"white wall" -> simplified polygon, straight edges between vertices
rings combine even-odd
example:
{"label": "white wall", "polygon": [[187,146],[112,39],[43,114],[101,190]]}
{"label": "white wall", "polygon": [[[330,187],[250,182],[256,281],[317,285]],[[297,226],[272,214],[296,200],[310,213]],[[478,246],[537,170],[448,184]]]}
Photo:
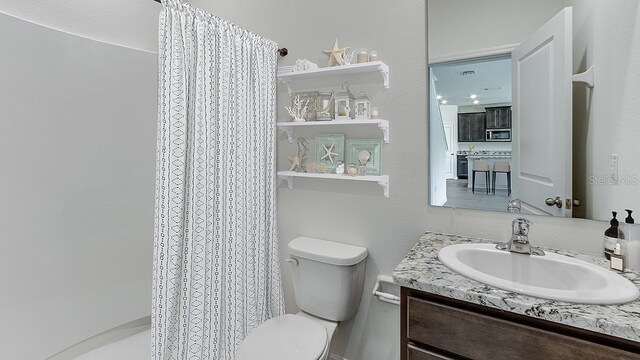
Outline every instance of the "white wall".
{"label": "white wall", "polygon": [[519,43],[563,8],[567,6],[568,0],[493,0],[489,1],[465,0],[428,0],[428,6],[429,42],[428,47],[430,59],[438,58],[449,55],[464,53],[474,50],[486,49]]}
{"label": "white wall", "polygon": [[[0,253],[0,281],[4,294],[0,299],[0,336],[3,340],[0,352],[1,359],[43,359],[96,334],[150,314],[151,262],[152,257],[157,73],[156,54],[112,45],[68,34],[37,25],[0,13],[0,41],[3,45],[3,55],[0,59],[0,101],[3,116],[0,125],[0,196],[3,200],[0,209],[3,249]],[[68,0],[48,16],[37,11],[35,1],[21,4],[26,16],[33,10],[40,15],[43,22],[65,21],[60,27],[68,26]],[[109,29],[79,34],[114,40]],[[155,18],[156,14],[137,14],[141,18]],[[95,18],[101,16],[103,6],[96,8]],[[0,11],[16,8],[3,3]],[[135,35],[129,34],[128,42],[134,42]]]}
{"label": "white wall", "polygon": [[[585,212],[587,217],[604,220],[610,218],[612,209],[622,213],[625,208],[640,210],[640,154],[638,150],[638,139],[640,135],[640,122],[637,117],[640,112],[640,48],[640,5],[637,1],[614,0],[605,2],[595,1],[575,0],[576,6],[583,5],[584,9],[580,18],[591,20],[582,22],[582,42],[587,44],[587,49],[580,58],[581,62],[574,62],[577,68],[583,70],[592,64],[595,64],[595,89],[588,91],[574,84],[574,90],[581,91],[582,106],[587,108],[586,116],[579,118],[574,117],[574,127],[581,131],[579,141],[587,144],[585,177],[580,185],[585,189],[586,195]],[[610,182],[610,155],[619,153],[619,182]],[[597,181],[590,182],[591,177]]]}
{"label": "white wall", "polygon": [[457,116],[459,107],[456,105],[441,105],[439,106],[443,121],[445,123],[457,123]]}
{"label": "white wall", "polygon": [[149,0],[58,0],[54,1],[32,0],[0,0],[0,12],[38,24],[69,33],[113,44],[149,51],[157,51],[158,37],[157,33],[158,24],[157,19],[161,7],[159,3]]}
{"label": "white wall", "polygon": [[494,104],[478,105],[474,105],[460,106],[458,109],[458,113],[466,113],[481,112],[485,112],[487,107],[507,106],[511,106],[513,104],[511,103],[498,103]]}
{"label": "white wall", "polygon": [[[592,151],[587,151],[594,146],[592,128],[593,112],[590,110],[593,92],[582,84],[574,84],[573,89],[573,172],[572,186],[573,197],[582,200],[582,206],[573,209],[573,216],[579,218],[594,218],[594,202],[587,199],[587,186],[588,172],[593,173],[593,168],[586,156],[592,157]],[[584,71],[593,64],[594,48],[593,38],[594,22],[594,5],[597,0],[575,0],[573,6],[573,73],[579,73]]]}

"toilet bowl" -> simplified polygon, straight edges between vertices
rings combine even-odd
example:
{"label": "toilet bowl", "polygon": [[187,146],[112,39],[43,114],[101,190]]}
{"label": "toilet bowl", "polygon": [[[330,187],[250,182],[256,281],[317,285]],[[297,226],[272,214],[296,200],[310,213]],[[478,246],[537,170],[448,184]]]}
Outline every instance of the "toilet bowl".
{"label": "toilet bowl", "polygon": [[364,279],[365,259],[368,253],[365,248],[318,239],[303,237],[299,237],[289,242],[289,252],[292,257],[286,261],[292,264],[293,287],[297,305],[303,310],[296,314],[286,314],[270,319],[253,330],[240,345],[236,355],[236,360],[328,360],[331,341],[339,322],[351,318],[355,313],[361,297]]}
{"label": "toilet bowl", "polygon": [[269,360],[273,359],[284,360],[328,360],[331,339],[338,324],[314,318],[301,312],[295,315],[291,314],[286,314],[273,318],[262,324],[252,332],[242,343],[236,354],[236,360],[253,360],[262,359]]}
{"label": "toilet bowl", "polygon": [[242,343],[236,354],[236,360],[269,359],[294,360],[323,360],[327,358],[322,356],[328,353],[328,346],[329,342],[326,330],[323,326],[311,320],[293,314],[284,314],[267,321],[252,331]]}

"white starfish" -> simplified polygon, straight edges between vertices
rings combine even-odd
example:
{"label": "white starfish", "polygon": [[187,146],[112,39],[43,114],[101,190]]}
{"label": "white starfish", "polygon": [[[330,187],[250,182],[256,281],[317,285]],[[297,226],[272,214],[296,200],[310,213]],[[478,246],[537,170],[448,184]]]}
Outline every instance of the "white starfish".
{"label": "white starfish", "polygon": [[327,157],[332,164],[334,163],[332,156],[333,155],[337,156],[338,154],[332,151],[335,145],[333,142],[329,148],[327,148],[326,144],[322,144],[323,147],[325,151],[325,155],[321,157],[321,160],[325,160]]}
{"label": "white starfish", "polygon": [[340,48],[338,44],[338,39],[336,38],[332,49],[321,51],[329,57],[327,67],[335,65],[345,65],[343,58],[344,53],[350,49],[350,47]]}
{"label": "white starfish", "polygon": [[291,171],[298,169],[298,171],[301,167],[301,161],[300,157],[296,154],[297,155],[290,156],[288,160],[292,162],[291,168],[288,170]]}

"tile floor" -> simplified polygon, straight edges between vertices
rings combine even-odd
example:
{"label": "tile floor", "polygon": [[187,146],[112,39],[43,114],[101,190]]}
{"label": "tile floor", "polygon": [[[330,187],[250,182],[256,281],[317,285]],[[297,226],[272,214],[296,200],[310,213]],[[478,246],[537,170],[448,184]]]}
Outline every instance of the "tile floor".
{"label": "tile floor", "polygon": [[486,194],[485,187],[477,188],[474,194],[471,189],[467,187],[467,180],[449,179],[447,182],[447,202],[442,206],[449,207],[471,209],[486,210],[502,212],[506,212],[508,202],[512,199],[507,194],[507,190],[496,189],[496,194]]}
{"label": "tile floor", "polygon": [[74,360],[146,360],[151,359],[151,340],[150,329],[142,332],[93,350],[78,357]]}

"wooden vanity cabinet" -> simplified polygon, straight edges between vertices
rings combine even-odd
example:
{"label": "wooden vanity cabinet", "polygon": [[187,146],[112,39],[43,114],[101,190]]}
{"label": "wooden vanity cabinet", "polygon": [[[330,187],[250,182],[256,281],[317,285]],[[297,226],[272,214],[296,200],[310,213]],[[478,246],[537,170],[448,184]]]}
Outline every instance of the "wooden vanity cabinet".
{"label": "wooden vanity cabinet", "polygon": [[401,293],[401,360],[464,359],[578,359],[582,360],[601,359],[640,359],[640,343],[556,323],[427,293],[403,287]]}

